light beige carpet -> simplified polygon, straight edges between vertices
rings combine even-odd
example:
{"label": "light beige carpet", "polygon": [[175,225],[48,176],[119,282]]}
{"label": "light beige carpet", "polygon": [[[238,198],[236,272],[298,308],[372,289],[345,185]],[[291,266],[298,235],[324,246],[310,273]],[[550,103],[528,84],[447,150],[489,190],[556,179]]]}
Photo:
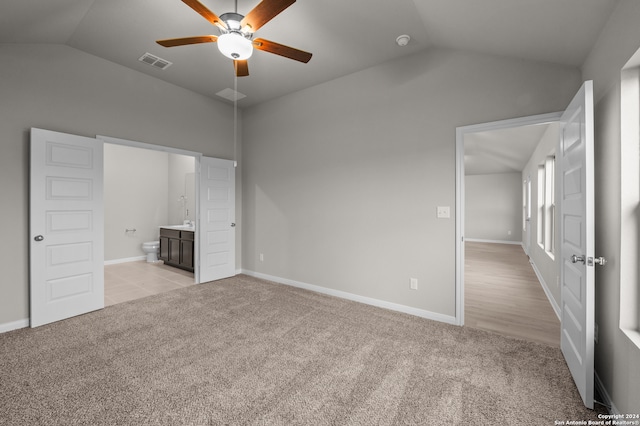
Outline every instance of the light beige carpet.
{"label": "light beige carpet", "polygon": [[223,424],[282,425],[372,425],[395,424],[430,425],[552,425],[556,421],[597,419],[596,414],[584,408],[559,349],[472,329],[457,327],[242,276],[112,306],[100,311],[34,329],[23,329],[0,335],[0,425],[219,425]]}

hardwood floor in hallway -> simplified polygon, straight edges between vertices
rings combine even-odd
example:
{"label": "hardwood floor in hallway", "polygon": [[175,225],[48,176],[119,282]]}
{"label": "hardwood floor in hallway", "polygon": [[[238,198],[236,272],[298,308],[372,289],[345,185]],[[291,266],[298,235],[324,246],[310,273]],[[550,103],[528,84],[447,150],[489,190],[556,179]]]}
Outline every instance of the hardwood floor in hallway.
{"label": "hardwood floor in hallway", "polygon": [[476,328],[559,347],[560,343],[560,323],[521,245],[473,242],[465,242],[465,273],[464,282],[465,326]]}

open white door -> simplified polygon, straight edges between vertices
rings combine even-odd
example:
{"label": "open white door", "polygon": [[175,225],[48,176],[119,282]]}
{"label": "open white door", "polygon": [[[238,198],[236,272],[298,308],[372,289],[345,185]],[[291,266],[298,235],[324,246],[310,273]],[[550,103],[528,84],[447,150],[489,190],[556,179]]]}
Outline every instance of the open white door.
{"label": "open white door", "polygon": [[594,408],[594,318],[595,298],[594,249],[594,180],[593,81],[586,81],[561,118],[559,155],[561,171],[560,176],[560,191],[561,213],[559,226],[561,250],[560,268],[561,288],[561,349],[584,403],[587,408]]}
{"label": "open white door", "polygon": [[103,189],[103,143],[95,139],[32,128],[31,133],[30,195],[30,292],[31,328],[95,310],[104,308],[104,222]]}
{"label": "open white door", "polygon": [[199,282],[206,282],[229,277],[235,275],[235,161],[201,157],[200,162],[200,192],[199,251]]}

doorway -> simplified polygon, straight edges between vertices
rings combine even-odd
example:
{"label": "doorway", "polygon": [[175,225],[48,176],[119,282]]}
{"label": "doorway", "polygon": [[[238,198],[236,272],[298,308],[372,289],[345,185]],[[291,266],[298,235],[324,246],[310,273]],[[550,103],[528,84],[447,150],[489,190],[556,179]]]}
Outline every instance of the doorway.
{"label": "doorway", "polygon": [[[200,153],[105,136],[98,135],[96,138],[102,142],[165,152],[195,158],[195,198],[195,215],[189,215],[195,218],[194,247],[194,271],[195,283],[200,283],[214,281],[236,275],[236,243],[235,178],[237,162],[233,160],[220,159],[205,156]],[[187,199],[185,206],[190,204]]]}
{"label": "doorway", "polygon": [[95,138],[32,128],[30,146],[30,228],[32,235],[30,246],[30,326],[35,327],[104,308],[104,187],[103,158],[105,143],[143,147],[196,157],[196,216],[195,231],[192,235],[194,258],[195,283],[214,281],[235,275],[235,225],[235,161],[206,157],[198,153],[101,136]]}
{"label": "doorway", "polygon": [[[553,140],[552,147],[557,140],[557,128],[549,130],[550,124],[559,121],[560,114],[555,113],[462,127],[457,129],[457,233],[456,255],[457,261],[457,323],[500,333],[559,346],[559,318],[550,303],[553,299],[535,265],[531,264],[526,244],[531,238],[530,213],[532,192],[528,178],[529,163],[545,134],[556,132],[546,136]],[[555,286],[556,268],[551,266]]]}
{"label": "doorway", "polygon": [[192,156],[146,148],[109,143],[104,143],[105,275],[104,279],[105,297],[105,306],[111,305],[181,288],[195,284],[195,273],[164,265],[161,260],[149,264],[141,248],[144,242],[159,242],[159,226],[182,225],[187,221],[195,224],[196,216],[195,168],[197,160]]}

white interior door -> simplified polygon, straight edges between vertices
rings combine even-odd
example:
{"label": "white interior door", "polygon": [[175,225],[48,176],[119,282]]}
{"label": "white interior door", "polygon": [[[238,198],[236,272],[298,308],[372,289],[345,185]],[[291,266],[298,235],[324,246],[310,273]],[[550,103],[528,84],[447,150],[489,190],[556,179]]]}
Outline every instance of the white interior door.
{"label": "white interior door", "polygon": [[199,282],[205,282],[235,276],[235,161],[201,157],[200,162],[200,190],[199,253]]}
{"label": "white interior door", "polygon": [[104,308],[104,224],[103,181],[103,143],[95,139],[32,128],[31,133],[30,197],[30,292],[31,328],[99,309]]}
{"label": "white interior door", "polygon": [[594,189],[593,153],[594,145],[593,116],[593,81],[586,81],[561,118],[560,145],[559,149],[561,170],[560,194],[561,206],[560,234],[561,250],[560,272],[561,282],[561,348],[584,403],[589,409],[594,407],[594,313],[595,302],[594,245]]}

